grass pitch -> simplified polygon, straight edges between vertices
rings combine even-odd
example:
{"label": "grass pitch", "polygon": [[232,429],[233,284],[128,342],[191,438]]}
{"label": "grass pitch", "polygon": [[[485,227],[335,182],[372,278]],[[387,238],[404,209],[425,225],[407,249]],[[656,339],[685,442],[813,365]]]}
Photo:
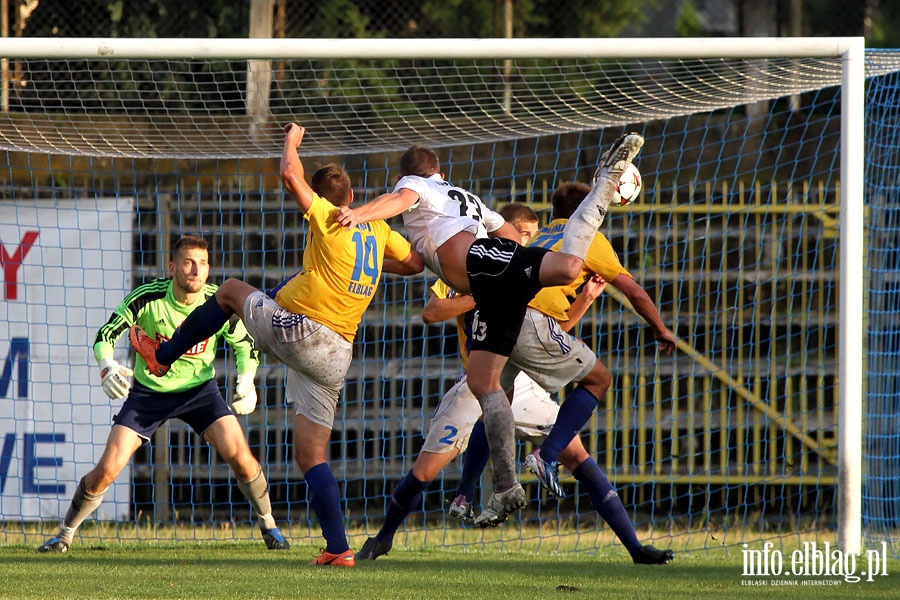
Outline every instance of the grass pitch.
{"label": "grass pitch", "polygon": [[871,582],[846,583],[839,578],[817,578],[818,585],[776,585],[778,578],[752,578],[766,585],[748,585],[742,574],[741,552],[733,550],[677,552],[675,562],[664,566],[634,566],[621,546],[598,554],[484,550],[473,551],[399,548],[373,562],[360,563],[355,569],[324,568],[306,565],[317,553],[318,547],[296,544],[288,552],[268,552],[259,541],[205,542],[77,543],[63,555],[38,554],[34,543],[0,546],[0,598],[149,598],[158,599],[205,598],[308,598],[317,600],[334,598],[445,599],[499,599],[606,598],[620,600],[651,599],[747,598],[814,599],[840,598],[895,599],[900,581],[900,561],[889,560],[888,575]]}

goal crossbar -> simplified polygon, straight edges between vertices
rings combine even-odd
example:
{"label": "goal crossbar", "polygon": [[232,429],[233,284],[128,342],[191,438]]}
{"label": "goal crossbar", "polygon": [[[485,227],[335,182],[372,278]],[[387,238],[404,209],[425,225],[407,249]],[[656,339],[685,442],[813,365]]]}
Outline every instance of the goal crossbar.
{"label": "goal crossbar", "polygon": [[586,39],[580,38],[538,39],[512,38],[382,39],[277,39],[103,38],[5,38],[0,41],[0,57],[15,59],[87,59],[267,59],[306,58],[329,59],[400,59],[407,58],[458,59],[499,58],[565,59],[602,57],[612,59],[647,58],[689,59],[710,58],[769,58],[837,57],[864,43],[860,37],[789,38],[653,38],[624,40],[613,38]]}
{"label": "goal crossbar", "polygon": [[569,39],[411,39],[397,40],[371,39],[237,39],[5,38],[0,41],[0,59],[75,59],[118,60],[140,59],[239,60],[311,59],[573,59],[577,58],[630,59],[681,59],[840,58],[842,75],[841,106],[841,165],[840,259],[839,414],[838,449],[839,475],[839,544],[845,552],[859,552],[861,545],[861,482],[864,283],[863,253],[864,241],[864,124],[865,45],[862,37],[838,37],[830,38],[735,38]]}

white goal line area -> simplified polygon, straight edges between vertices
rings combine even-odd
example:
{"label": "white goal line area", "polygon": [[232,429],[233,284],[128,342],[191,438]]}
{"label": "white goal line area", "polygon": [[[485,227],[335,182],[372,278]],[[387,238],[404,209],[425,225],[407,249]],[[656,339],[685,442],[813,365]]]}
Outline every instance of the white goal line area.
{"label": "white goal line area", "polygon": [[[0,129],[0,150],[36,154],[143,159],[234,159],[279,157],[281,150],[281,125],[294,120],[308,128],[301,155],[349,157],[394,152],[416,141],[447,149],[581,132],[592,142],[621,128],[741,107],[735,128],[781,127],[752,112],[751,105],[827,89],[840,97],[840,165],[823,165],[820,171],[840,182],[838,342],[838,444],[840,543],[844,551],[859,550],[861,538],[864,292],[865,138],[865,78],[900,71],[900,57],[892,52],[866,51],[862,37],[828,38],[426,39],[232,39],[0,38],[0,56],[5,74]],[[797,110],[785,119],[815,119],[814,111]],[[765,169],[744,171],[734,170],[758,179],[772,175]],[[754,164],[754,141],[748,142],[744,164]],[[802,172],[785,161],[778,166],[790,173]],[[836,137],[822,136],[823,143],[835,145]]]}

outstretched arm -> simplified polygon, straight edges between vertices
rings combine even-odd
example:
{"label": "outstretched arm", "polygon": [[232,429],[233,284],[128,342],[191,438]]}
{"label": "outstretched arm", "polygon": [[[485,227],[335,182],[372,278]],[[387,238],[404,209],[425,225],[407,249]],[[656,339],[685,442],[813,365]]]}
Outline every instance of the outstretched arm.
{"label": "outstretched arm", "polygon": [[422,312],[422,319],[425,324],[430,324],[437,323],[454,318],[475,308],[475,303],[472,295],[458,295],[445,298],[441,298],[432,293]]}
{"label": "outstretched arm", "polygon": [[259,366],[260,361],[259,357],[260,353],[242,320],[237,317],[237,315],[232,315],[224,332],[223,336],[226,342],[232,349],[236,364],[236,370],[238,374],[247,373],[255,375]]}
{"label": "outstretched arm", "polygon": [[569,332],[585,314],[588,309],[607,286],[607,282],[600,275],[594,274],[586,280],[580,293],[579,293],[567,312],[569,319],[559,323],[563,331]]}
{"label": "outstretched arm", "polygon": [[345,206],[339,208],[337,223],[343,227],[348,228],[360,223],[365,223],[378,220],[386,220],[403,212],[420,200],[418,194],[412,190],[404,188],[398,191],[380,195],[370,202],[364,204],[355,209]]}
{"label": "outstretched arm", "polygon": [[117,340],[134,322],[134,318],[128,304],[130,296],[117,307],[108,320],[100,329],[96,335],[93,350],[100,369],[100,377],[102,389],[110,399],[122,399],[126,397],[131,387],[130,377],[134,375],[133,370],[124,365],[119,364],[113,357],[114,349]]}
{"label": "outstretched arm", "polygon": [[235,414],[242,415],[250,414],[255,409],[258,399],[255,378],[259,364],[259,351],[256,347],[244,324],[236,315],[232,315],[224,335],[225,340],[231,347],[235,356],[237,376],[231,402],[231,406]]}
{"label": "outstretched arm", "polygon": [[409,276],[418,274],[424,271],[425,266],[421,255],[413,249],[408,256],[402,260],[385,259],[382,268],[383,272],[404,276]]}
{"label": "outstretched arm", "polygon": [[659,350],[666,355],[670,355],[676,348],[676,344],[674,336],[663,323],[661,318],[654,304],[645,290],[630,277],[624,274],[617,277],[610,283],[626,296],[637,314],[643,318],[653,330],[655,338],[659,346]]}
{"label": "outstretched arm", "polygon": [[280,169],[283,186],[287,189],[291,196],[303,212],[307,211],[312,204],[313,196],[313,191],[305,179],[304,167],[298,155],[298,151],[305,133],[305,129],[295,123],[290,123],[284,127],[285,134],[283,151]]}

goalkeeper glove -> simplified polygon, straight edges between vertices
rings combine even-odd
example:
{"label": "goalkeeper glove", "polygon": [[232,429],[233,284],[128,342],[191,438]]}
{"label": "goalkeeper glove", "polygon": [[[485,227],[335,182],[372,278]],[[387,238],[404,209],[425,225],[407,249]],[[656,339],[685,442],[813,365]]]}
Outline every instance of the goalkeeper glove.
{"label": "goalkeeper glove", "polygon": [[254,377],[255,373],[251,372],[237,374],[236,383],[232,399],[231,407],[234,412],[239,415],[245,415],[250,413],[255,409],[257,402],[257,392],[254,381]]}
{"label": "goalkeeper glove", "polygon": [[112,399],[121,399],[126,397],[131,387],[131,382],[127,379],[133,376],[133,370],[117,363],[114,359],[109,358],[101,360],[99,364],[102,388],[108,397]]}

